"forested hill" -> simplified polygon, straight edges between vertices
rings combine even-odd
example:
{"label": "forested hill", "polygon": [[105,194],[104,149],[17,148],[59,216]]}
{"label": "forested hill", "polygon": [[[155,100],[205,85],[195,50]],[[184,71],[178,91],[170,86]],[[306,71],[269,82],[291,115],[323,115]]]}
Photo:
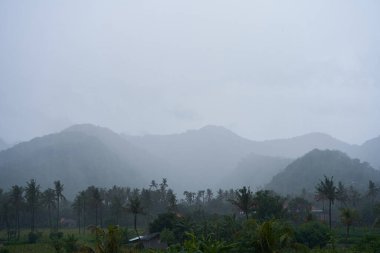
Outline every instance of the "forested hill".
{"label": "forested hill", "polygon": [[[79,190],[91,185],[95,185],[100,187],[111,186],[115,184],[124,186],[137,187],[147,186],[152,178],[151,170],[167,167],[166,164],[160,163],[160,160],[150,156],[143,151],[130,145],[122,138],[117,139],[117,135],[110,130],[93,126],[78,126],[62,132],[41,137],[17,145],[9,149],[0,152],[0,182],[1,188],[8,188],[15,184],[24,185],[26,181],[33,178],[44,187],[51,187],[54,180],[61,180],[65,186],[65,191],[68,196],[73,196]],[[165,173],[160,171],[160,176]]]}
{"label": "forested hill", "polygon": [[345,154],[339,151],[325,150],[321,150],[315,149],[290,164],[280,173],[276,175],[266,187],[282,194],[299,194],[304,188],[307,192],[314,193],[316,184],[325,176],[329,177],[333,176],[336,183],[340,181],[347,186],[353,186],[361,191],[365,191],[368,187],[369,180],[376,182],[380,182],[380,171],[374,169],[366,162],[362,162],[357,159],[352,159]]}

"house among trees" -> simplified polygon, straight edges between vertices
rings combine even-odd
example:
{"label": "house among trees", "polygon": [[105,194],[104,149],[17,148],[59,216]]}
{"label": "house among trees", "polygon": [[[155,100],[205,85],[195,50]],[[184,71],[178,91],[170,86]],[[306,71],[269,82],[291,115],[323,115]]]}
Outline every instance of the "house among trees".
{"label": "house among trees", "polygon": [[137,243],[141,242],[143,246],[144,249],[167,249],[168,247],[167,243],[160,240],[160,233],[153,233],[151,234],[150,234],[138,237],[131,238],[129,241],[129,243]]}

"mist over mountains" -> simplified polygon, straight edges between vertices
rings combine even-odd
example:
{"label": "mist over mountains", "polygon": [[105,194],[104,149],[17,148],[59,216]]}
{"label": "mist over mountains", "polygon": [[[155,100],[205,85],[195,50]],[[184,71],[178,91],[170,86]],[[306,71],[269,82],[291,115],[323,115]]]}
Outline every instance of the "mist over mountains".
{"label": "mist over mountains", "polygon": [[9,147],[9,146],[5,141],[0,138],[0,151],[5,149]]}
{"label": "mist over mountains", "polygon": [[[60,179],[65,185],[69,196],[89,185],[96,185],[102,187],[108,187],[116,184],[133,187],[147,187],[152,179],[158,181],[162,178],[167,178],[170,186],[180,194],[185,190],[193,190],[209,188],[228,187],[234,188],[246,185],[252,188],[264,187],[276,176],[274,180],[278,180],[278,173],[284,173],[291,165],[293,161],[314,149],[326,149],[339,150],[346,153],[352,158],[357,158],[369,162],[373,168],[379,168],[380,162],[376,154],[380,147],[380,139],[376,138],[368,141],[361,145],[351,145],[321,133],[313,133],[293,138],[264,141],[253,141],[242,137],[223,127],[215,126],[207,126],[197,130],[190,130],[180,134],[133,136],[116,133],[109,129],[89,124],[83,124],[70,127],[60,132],[36,138],[0,152],[0,184],[2,188],[7,188],[15,184],[23,184],[31,178],[35,178],[43,187],[51,186],[54,180]],[[339,153],[333,153],[338,156],[344,156]],[[326,165],[325,168],[334,168]],[[273,186],[273,181],[268,185]]]}
{"label": "mist over mountains", "polygon": [[380,171],[373,168],[366,162],[362,162],[358,159],[352,159],[341,151],[323,150],[314,149],[289,165],[282,171],[273,177],[273,179],[266,187],[282,194],[299,194],[304,190],[309,193],[315,193],[315,185],[325,176],[334,178],[335,182],[340,181],[346,186],[352,186],[356,189],[362,192],[367,191],[369,179],[377,183],[380,182]]}

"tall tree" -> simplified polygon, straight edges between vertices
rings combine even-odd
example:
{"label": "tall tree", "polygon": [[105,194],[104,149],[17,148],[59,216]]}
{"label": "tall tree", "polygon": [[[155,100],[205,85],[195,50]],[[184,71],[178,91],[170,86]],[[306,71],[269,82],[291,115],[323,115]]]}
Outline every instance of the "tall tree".
{"label": "tall tree", "polygon": [[73,209],[77,215],[78,223],[77,221],[79,235],[81,232],[81,223],[82,205],[82,196],[80,192],[79,194],[77,194],[72,204],[72,207]]}
{"label": "tall tree", "polygon": [[17,238],[19,241],[20,235],[20,213],[23,202],[23,188],[17,185],[13,185],[11,190],[10,199],[11,203],[15,210],[17,231]]}
{"label": "tall tree", "polygon": [[329,227],[331,231],[331,222],[332,216],[331,214],[332,210],[332,206],[337,195],[337,190],[335,185],[334,184],[333,177],[330,178],[330,179],[326,176],[324,176],[324,180],[320,180],[320,181],[316,187],[317,194],[319,194],[325,197],[329,202]]}
{"label": "tall tree", "polygon": [[232,204],[238,207],[245,215],[247,220],[249,219],[249,213],[253,210],[254,204],[253,194],[251,191],[249,187],[244,186],[244,187],[236,191],[235,195],[235,199],[230,200]]}
{"label": "tall tree", "polygon": [[142,205],[141,207],[141,202],[139,196],[136,194],[135,194],[131,197],[133,198],[130,198],[127,210],[133,214],[134,216],[134,228],[137,235],[140,240],[140,237],[137,228],[137,215],[140,214],[144,214]]}
{"label": "tall tree", "polygon": [[57,214],[56,227],[58,231],[59,229],[60,211],[60,201],[65,199],[64,194],[63,196],[64,185],[58,180],[59,181],[54,181],[55,191],[56,198],[57,204]]}
{"label": "tall tree", "polygon": [[52,232],[52,216],[51,211],[53,207],[54,209],[56,202],[56,195],[54,190],[50,188],[47,188],[42,194],[42,204],[47,207],[48,211],[48,216],[49,228]]}
{"label": "tall tree", "polygon": [[357,217],[357,213],[355,209],[346,208],[342,208],[341,211],[340,215],[341,221],[346,227],[346,240],[348,240],[350,230],[350,226],[352,225],[354,221]]}
{"label": "tall tree", "polygon": [[373,207],[374,203],[374,201],[379,191],[379,190],[378,186],[377,188],[374,182],[370,180],[369,181],[367,196],[370,198],[372,207]]}
{"label": "tall tree", "polygon": [[36,211],[38,207],[40,199],[41,192],[40,191],[40,185],[37,185],[36,181],[32,178],[28,183],[27,181],[27,186],[25,190],[25,196],[27,203],[29,207],[29,210],[31,214],[31,232],[35,232],[35,221]]}
{"label": "tall tree", "polygon": [[101,206],[102,200],[101,194],[99,188],[95,187],[92,186],[90,192],[91,192],[92,204],[94,208],[95,212],[95,225],[98,226],[99,216],[99,211]]}
{"label": "tall tree", "polygon": [[338,185],[336,192],[336,200],[338,200],[341,204],[341,206],[346,205],[346,203],[348,199],[348,195],[346,187],[345,187],[341,181],[340,182],[339,180]]}

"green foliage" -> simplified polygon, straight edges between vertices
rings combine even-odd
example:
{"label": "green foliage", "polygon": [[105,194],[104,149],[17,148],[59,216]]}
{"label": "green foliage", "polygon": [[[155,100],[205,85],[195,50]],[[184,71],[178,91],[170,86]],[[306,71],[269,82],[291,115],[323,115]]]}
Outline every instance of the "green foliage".
{"label": "green foliage", "polygon": [[380,238],[378,235],[368,234],[364,236],[356,246],[355,244],[355,249],[359,252],[365,252],[376,253],[380,253]]}
{"label": "green foliage", "polygon": [[255,217],[260,220],[278,219],[283,217],[284,213],[283,205],[284,201],[284,199],[272,191],[266,190],[257,191],[254,197],[255,209]]}
{"label": "green foliage", "polygon": [[175,244],[176,242],[176,240],[175,235],[173,231],[166,228],[165,228],[161,231],[160,236],[160,240],[167,243],[169,245]]}
{"label": "green foliage", "polygon": [[164,214],[159,214],[157,218],[152,222],[149,225],[149,230],[151,233],[156,232],[160,232],[164,229],[167,229],[172,230],[179,219],[178,218],[175,213],[162,213]]}
{"label": "green foliage", "polygon": [[43,237],[42,236],[42,233],[40,232],[29,232],[28,235],[28,242],[33,244],[37,242],[39,238]]}
{"label": "green foliage", "polygon": [[109,226],[107,231],[102,229],[98,227],[94,228],[96,247],[96,252],[99,253],[119,253],[121,249],[122,233],[120,229],[116,226]]}
{"label": "green foliage", "polygon": [[249,217],[249,213],[253,210],[254,204],[253,198],[253,194],[249,187],[244,186],[244,187],[236,191],[235,195],[235,199],[233,199],[231,200],[232,204],[239,208],[245,215],[247,220]]}
{"label": "green foliage", "polygon": [[296,237],[297,241],[308,246],[309,248],[320,247],[325,247],[330,240],[330,235],[329,228],[325,225],[317,221],[311,221],[301,225],[296,232]]}
{"label": "green foliage", "polygon": [[0,248],[0,253],[10,253],[9,249],[5,248]]}
{"label": "green foliage", "polygon": [[69,234],[64,240],[64,246],[66,253],[72,253],[78,250],[78,238],[73,234]]}

